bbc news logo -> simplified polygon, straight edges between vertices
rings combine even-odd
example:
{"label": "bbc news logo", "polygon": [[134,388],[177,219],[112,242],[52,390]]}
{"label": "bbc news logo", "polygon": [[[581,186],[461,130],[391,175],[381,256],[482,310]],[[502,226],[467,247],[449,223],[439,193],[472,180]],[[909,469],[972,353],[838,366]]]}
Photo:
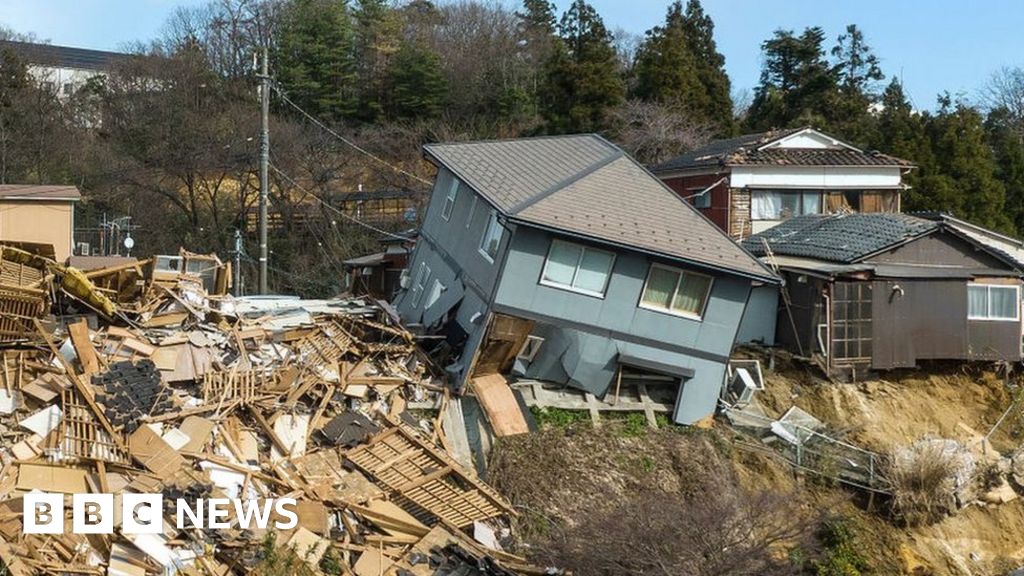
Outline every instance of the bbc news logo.
{"label": "bbc news logo", "polygon": [[[182,499],[175,500],[175,519],[177,529],[197,528],[204,529],[253,528],[266,529],[274,517],[274,529],[287,530],[297,526],[296,499],[290,498],[255,500],[244,500],[221,498],[210,498],[192,502]],[[120,531],[124,534],[162,534],[164,527],[164,497],[160,494],[146,494],[126,493],[121,496]],[[72,534],[113,534],[116,507],[114,494],[72,494]],[[65,527],[65,494],[45,493],[34,492],[23,495],[23,534],[63,534]]]}

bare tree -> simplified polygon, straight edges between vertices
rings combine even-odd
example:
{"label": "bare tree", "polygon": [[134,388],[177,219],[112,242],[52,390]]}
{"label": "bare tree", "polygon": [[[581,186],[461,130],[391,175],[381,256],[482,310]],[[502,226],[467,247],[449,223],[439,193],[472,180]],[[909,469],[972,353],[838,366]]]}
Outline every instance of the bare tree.
{"label": "bare tree", "polygon": [[1017,67],[1004,67],[991,75],[989,79],[980,92],[980,99],[984,106],[990,111],[1001,109],[1005,111],[1011,121],[1016,125],[1018,130],[1024,130],[1024,69]]}
{"label": "bare tree", "polygon": [[706,143],[713,133],[713,128],[709,125],[694,121],[683,113],[659,103],[630,100],[615,110],[612,115],[613,139],[641,162],[653,164],[660,162]]}

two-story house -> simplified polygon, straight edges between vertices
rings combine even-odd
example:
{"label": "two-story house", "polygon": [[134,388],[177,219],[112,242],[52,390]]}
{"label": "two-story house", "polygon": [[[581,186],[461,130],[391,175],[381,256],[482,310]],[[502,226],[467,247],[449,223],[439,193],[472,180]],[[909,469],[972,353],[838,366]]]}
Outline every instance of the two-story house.
{"label": "two-story house", "polygon": [[864,151],[810,127],[745,135],[717,141],[652,167],[652,172],[732,237],[742,239],[770,228],[792,217],[809,214],[900,212],[900,194],[906,188],[902,177],[914,167],[911,162],[873,151]]}
{"label": "two-story house", "polygon": [[753,285],[778,282],[774,274],[620,149],[595,134],[509,140],[425,145],[425,155],[439,170],[402,292],[394,302],[403,321],[431,333],[444,334],[462,354],[448,370],[457,386],[464,386],[476,376],[495,372],[568,385],[603,398],[621,367],[672,377],[678,387],[673,420],[690,424],[714,413],[729,358]]}

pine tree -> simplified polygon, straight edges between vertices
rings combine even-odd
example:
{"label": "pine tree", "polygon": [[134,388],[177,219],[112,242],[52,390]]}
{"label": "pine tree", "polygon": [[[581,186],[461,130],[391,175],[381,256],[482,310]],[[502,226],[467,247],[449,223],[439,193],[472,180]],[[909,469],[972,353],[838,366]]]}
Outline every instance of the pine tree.
{"label": "pine tree", "polygon": [[584,0],[574,0],[558,25],[559,39],[545,66],[545,81],[541,96],[545,106],[543,112],[549,133],[596,131],[604,128],[609,110],[624,100],[625,86],[620,74],[617,55],[612,44],[612,36],[595,10]]}
{"label": "pine tree", "polygon": [[862,31],[855,25],[851,24],[846,27],[845,33],[838,36],[836,45],[831,50],[834,63],[832,69],[838,83],[838,93],[834,103],[829,109],[828,116],[830,127],[849,141],[862,145],[871,140],[876,125],[870,112],[872,104],[878,101],[876,86],[884,77],[879,65],[879,60],[865,41]]}
{"label": "pine tree", "polygon": [[823,45],[825,38],[822,28],[806,28],[800,36],[796,36],[793,31],[777,30],[773,37],[762,44],[764,62],[759,85],[755,91],[755,97],[746,120],[751,129],[767,129],[806,125],[827,129],[829,110],[835,99],[837,87],[836,74],[827,61]]}
{"label": "pine tree", "polygon": [[389,85],[390,97],[389,116],[393,118],[416,119],[434,118],[440,115],[447,95],[448,88],[439,57],[427,48],[415,42],[408,41],[403,43],[389,67]]}
{"label": "pine tree", "polygon": [[880,109],[875,122],[877,127],[869,143],[869,147],[897,157],[913,161],[918,166],[906,175],[904,180],[910,187],[903,194],[903,204],[906,211],[927,209],[927,199],[921,196],[922,187],[919,180],[936,171],[935,162],[925,124],[925,116],[914,111],[898,79],[894,78],[883,92],[880,101]]}
{"label": "pine tree", "polygon": [[273,67],[273,72],[292,100],[315,116],[335,120],[339,120],[352,115],[356,108],[357,100],[354,63],[352,55],[353,33],[349,12],[345,0],[293,0],[288,6],[276,46]]}

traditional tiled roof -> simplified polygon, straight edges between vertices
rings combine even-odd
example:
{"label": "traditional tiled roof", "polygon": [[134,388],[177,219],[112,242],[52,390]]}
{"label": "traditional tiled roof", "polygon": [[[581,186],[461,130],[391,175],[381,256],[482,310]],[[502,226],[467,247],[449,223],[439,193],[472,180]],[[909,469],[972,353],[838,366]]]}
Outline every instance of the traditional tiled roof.
{"label": "traditional tiled roof", "polygon": [[816,148],[766,147],[772,143],[807,129],[801,128],[750,134],[738,137],[714,141],[704,146],[652,167],[652,172],[661,173],[718,166],[753,165],[802,166],[886,166],[913,167],[911,162],[874,151],[861,151],[845,145],[834,148]]}
{"label": "traditional tiled roof", "polygon": [[511,220],[707,267],[773,281],[775,277],[767,268],[620,149],[597,135],[572,135],[568,136],[425,145],[425,153],[475,190]]}
{"label": "traditional tiled roof", "polygon": [[936,230],[940,223],[905,214],[887,213],[855,213],[851,214],[810,214],[791,218],[774,227],[745,239],[742,244],[752,253],[759,256],[767,254],[762,240],[766,240],[773,254],[778,255],[810,258],[839,263],[853,263],[878,252],[901,244]]}

